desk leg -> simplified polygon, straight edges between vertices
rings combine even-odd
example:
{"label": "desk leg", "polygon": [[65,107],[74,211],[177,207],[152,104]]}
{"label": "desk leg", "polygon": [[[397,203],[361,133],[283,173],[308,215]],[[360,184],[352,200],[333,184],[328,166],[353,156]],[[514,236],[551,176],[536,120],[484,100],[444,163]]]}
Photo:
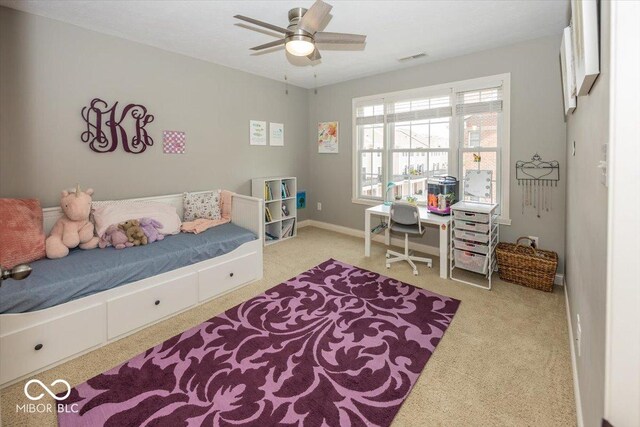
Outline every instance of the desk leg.
{"label": "desk leg", "polygon": [[440,227],[439,239],[440,239],[439,245],[440,259],[440,277],[447,280],[448,274],[447,275],[448,268],[448,233],[447,226],[443,224]]}
{"label": "desk leg", "polygon": [[370,212],[366,211],[365,212],[365,225],[364,229],[365,237],[365,257],[370,257],[371,241],[371,216]]}

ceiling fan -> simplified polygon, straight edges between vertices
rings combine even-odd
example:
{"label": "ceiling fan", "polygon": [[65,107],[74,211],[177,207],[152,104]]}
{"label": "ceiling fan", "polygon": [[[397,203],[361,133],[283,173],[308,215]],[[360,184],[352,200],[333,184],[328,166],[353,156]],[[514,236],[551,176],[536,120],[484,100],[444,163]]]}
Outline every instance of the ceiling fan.
{"label": "ceiling fan", "polygon": [[251,48],[251,50],[258,51],[284,44],[287,51],[294,56],[306,56],[313,61],[319,60],[321,56],[316,44],[365,44],[366,35],[326,32],[319,32],[320,27],[332,8],[333,7],[321,0],[317,0],[308,10],[304,8],[293,8],[288,12],[289,26],[285,28],[240,15],[234,15],[235,18],[284,34],[284,38]]}

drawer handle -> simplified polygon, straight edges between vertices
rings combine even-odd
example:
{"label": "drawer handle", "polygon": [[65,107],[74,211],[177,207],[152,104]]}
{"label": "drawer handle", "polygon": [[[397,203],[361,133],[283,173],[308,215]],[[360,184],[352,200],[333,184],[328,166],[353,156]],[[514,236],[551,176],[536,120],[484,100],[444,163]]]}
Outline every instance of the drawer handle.
{"label": "drawer handle", "polygon": [[229,275],[229,277],[233,277],[234,275],[234,274],[232,271]]}
{"label": "drawer handle", "polygon": [[157,306],[160,304],[160,300],[156,300],[155,303],[156,307]]}
{"label": "drawer handle", "polygon": [[34,350],[38,351],[42,349],[43,348],[43,344],[40,343],[38,344],[34,347]]}

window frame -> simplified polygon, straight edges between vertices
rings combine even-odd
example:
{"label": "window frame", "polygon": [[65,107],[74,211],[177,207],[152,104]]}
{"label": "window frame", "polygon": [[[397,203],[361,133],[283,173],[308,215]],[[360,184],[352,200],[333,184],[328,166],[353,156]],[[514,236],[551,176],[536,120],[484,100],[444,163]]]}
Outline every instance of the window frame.
{"label": "window frame", "polygon": [[[461,171],[464,135],[460,135],[464,120],[459,119],[456,114],[457,92],[479,90],[502,86],[502,111],[499,117],[498,146],[497,150],[492,148],[487,151],[497,152],[498,163],[497,168],[499,180],[496,178],[498,189],[500,209],[499,223],[507,225],[511,225],[510,212],[510,107],[511,102],[510,91],[510,72],[489,76],[412,89],[365,96],[352,99],[352,203],[373,206],[384,202],[386,187],[385,183],[388,182],[390,163],[393,152],[409,152],[415,149],[395,149],[390,146],[390,138],[388,134],[391,126],[386,121],[387,114],[386,105],[393,102],[405,101],[422,97],[433,97],[448,92],[451,99],[452,115],[450,121],[450,143],[447,149],[438,148],[420,149],[416,151],[449,151],[449,173],[457,177],[461,181],[460,175]],[[371,151],[380,152],[380,149],[370,150],[359,150],[359,145],[357,120],[357,108],[363,104],[370,103],[381,100],[383,105],[384,123],[382,155],[383,196],[379,198],[368,198],[360,196],[360,153]],[[477,151],[482,151],[482,147],[476,147]]]}

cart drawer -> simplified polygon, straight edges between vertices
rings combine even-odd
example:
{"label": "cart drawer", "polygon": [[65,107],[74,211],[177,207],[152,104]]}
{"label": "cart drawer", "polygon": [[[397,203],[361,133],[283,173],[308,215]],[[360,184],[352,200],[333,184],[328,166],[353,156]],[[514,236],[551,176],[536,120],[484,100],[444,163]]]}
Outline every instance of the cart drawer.
{"label": "cart drawer", "polygon": [[470,231],[454,228],[453,230],[455,238],[458,239],[468,240],[470,241],[482,243],[489,243],[489,234],[482,233],[478,233]]}
{"label": "cart drawer", "polygon": [[470,221],[454,220],[455,227],[464,230],[473,231],[479,233],[489,233],[489,224],[478,223]]}
{"label": "cart drawer", "polygon": [[454,210],[453,214],[455,219],[470,221],[481,223],[489,223],[489,214],[480,213],[463,211],[458,210]]}
{"label": "cart drawer", "polygon": [[487,256],[465,251],[454,249],[455,267],[478,273],[485,274],[487,271]]}
{"label": "cart drawer", "polygon": [[482,254],[487,254],[489,250],[489,246],[487,244],[483,244],[462,240],[454,239],[454,248]]}

